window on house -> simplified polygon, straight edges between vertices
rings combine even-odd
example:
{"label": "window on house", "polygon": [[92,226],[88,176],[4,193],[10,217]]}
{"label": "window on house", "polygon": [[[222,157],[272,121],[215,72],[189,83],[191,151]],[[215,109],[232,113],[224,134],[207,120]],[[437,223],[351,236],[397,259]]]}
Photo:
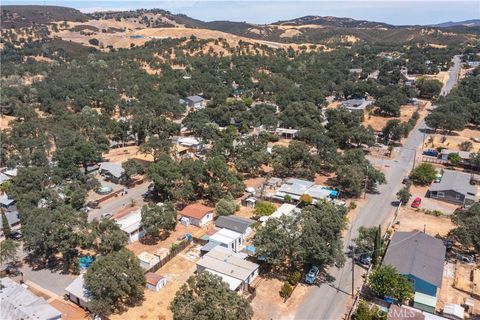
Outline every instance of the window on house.
{"label": "window on house", "polygon": [[445,193],[443,192],[439,192],[441,191],[437,192],[437,197],[441,197],[441,198],[445,197]]}

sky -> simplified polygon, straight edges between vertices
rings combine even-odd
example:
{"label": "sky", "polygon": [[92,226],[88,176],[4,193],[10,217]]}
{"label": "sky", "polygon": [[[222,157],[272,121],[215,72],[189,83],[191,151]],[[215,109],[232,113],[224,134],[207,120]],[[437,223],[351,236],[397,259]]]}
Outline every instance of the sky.
{"label": "sky", "polygon": [[221,20],[240,21],[262,24],[291,19],[309,15],[347,17],[356,19],[390,23],[396,25],[417,24],[422,25],[439,23],[449,21],[459,21],[473,19],[480,19],[480,0],[474,1],[435,1],[431,0],[423,1],[410,1],[388,0],[381,1],[341,0],[334,1],[318,0],[297,1],[277,0],[272,1],[266,0],[229,0],[198,1],[186,0],[164,1],[142,0],[133,1],[125,0],[104,0],[94,1],[86,0],[82,1],[74,0],[2,0],[2,5],[13,4],[19,4],[56,5],[72,7],[85,12],[112,10],[127,10],[143,8],[158,8],[167,10],[173,13],[182,13],[194,18],[205,21]]}

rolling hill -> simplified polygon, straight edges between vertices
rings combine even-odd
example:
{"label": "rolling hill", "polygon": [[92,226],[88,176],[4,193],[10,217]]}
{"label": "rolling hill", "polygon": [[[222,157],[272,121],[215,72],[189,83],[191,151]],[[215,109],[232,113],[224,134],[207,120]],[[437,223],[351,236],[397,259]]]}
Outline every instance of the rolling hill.
{"label": "rolling hill", "polygon": [[87,21],[88,19],[86,15],[76,9],[66,7],[56,6],[25,5],[24,5],[0,5],[1,17],[1,28],[13,28],[28,27],[37,24],[45,24],[57,21]]}

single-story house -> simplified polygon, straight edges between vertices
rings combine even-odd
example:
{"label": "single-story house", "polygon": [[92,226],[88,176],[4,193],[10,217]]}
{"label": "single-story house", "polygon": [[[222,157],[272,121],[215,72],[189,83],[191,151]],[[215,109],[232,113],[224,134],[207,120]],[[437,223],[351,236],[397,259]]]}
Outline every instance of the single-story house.
{"label": "single-story house", "polygon": [[288,216],[300,211],[300,209],[298,209],[296,205],[292,204],[284,203],[273,213],[269,216],[264,216],[260,217],[259,221],[261,221],[263,226],[264,225],[265,225],[267,220],[274,218],[279,218],[284,215]]}
{"label": "single-story house", "polygon": [[346,100],[342,102],[342,106],[346,108],[346,109],[350,111],[361,110],[365,110],[367,106],[368,106],[374,103],[374,101],[372,100],[367,100],[363,98],[361,99],[352,99]]}
{"label": "single-story house", "polygon": [[[9,224],[12,229],[18,229],[20,226],[20,221],[19,214],[18,210],[14,209],[15,210],[9,210],[5,211],[5,215],[7,220]],[[0,230],[3,230],[3,215],[0,215]]]}
{"label": "single-story house", "polygon": [[89,310],[90,296],[88,289],[85,286],[84,282],[83,273],[74,280],[65,288],[66,294],[70,301],[71,301],[83,308]]}
{"label": "single-story house", "polygon": [[139,259],[141,267],[146,270],[150,270],[153,267],[160,262],[160,258],[157,256],[153,254],[146,252],[142,252],[136,257]]}
{"label": "single-story house", "polygon": [[306,193],[309,188],[315,185],[315,183],[311,181],[303,180],[302,179],[290,178],[278,189],[273,198],[280,200],[284,200],[286,195],[288,195],[294,200],[298,201],[302,195]]}
{"label": "single-story house", "polygon": [[332,196],[336,196],[337,195],[337,191],[328,188],[320,185],[314,185],[307,190],[306,190],[305,194],[307,194],[311,196],[313,200],[313,204],[320,200],[325,200],[330,201]]}
{"label": "single-story house", "polygon": [[6,210],[8,210],[13,207],[14,207],[16,201],[13,199],[8,197],[8,195],[4,193],[0,195],[0,207]]}
{"label": "single-story house", "polygon": [[237,232],[242,234],[244,240],[252,231],[251,225],[253,225],[254,221],[250,219],[240,217],[232,215],[230,216],[220,216],[215,222],[215,226],[219,228],[223,228]]}
{"label": "single-story house", "polygon": [[468,164],[470,161],[470,157],[471,153],[466,151],[461,151],[446,149],[442,149],[439,156],[442,160],[448,161],[448,156],[453,153],[454,153],[458,154],[461,159],[463,163]]}
{"label": "single-story house", "polygon": [[478,201],[478,191],[477,186],[471,184],[471,174],[449,170],[445,170],[441,178],[440,182],[432,184],[429,189],[427,195],[431,198],[463,205],[467,204],[471,204]]}
{"label": "single-story house", "polygon": [[297,137],[298,131],[297,129],[279,128],[278,127],[275,131],[275,135],[276,134],[282,138],[285,139],[293,139]]}
{"label": "single-story house", "polygon": [[193,108],[197,110],[202,109],[206,107],[206,101],[203,97],[196,95],[194,96],[189,96],[184,99],[185,103],[191,108]]}
{"label": "single-story house", "polygon": [[114,218],[117,224],[119,225],[120,229],[126,233],[128,237],[128,243],[131,243],[137,241],[145,235],[145,232],[142,227],[141,222],[141,209],[136,209],[136,210],[118,218]]}
{"label": "single-story house", "polygon": [[235,252],[241,251],[243,242],[243,234],[239,232],[234,231],[224,228],[223,228],[218,231],[209,237],[209,242],[212,241],[218,243],[219,245]]}
{"label": "single-story house", "polygon": [[230,290],[234,291],[237,290],[247,290],[250,285],[258,275],[259,271],[259,265],[244,259],[248,256],[242,253],[236,253],[220,246],[217,246],[203,256],[197,263],[197,272],[201,272],[205,271],[221,277],[223,281],[227,283]]}
{"label": "single-story house", "polygon": [[166,285],[167,281],[168,280],[164,277],[152,272],[148,272],[145,274],[146,286],[149,290],[151,290],[157,292]]}
{"label": "single-story house", "polygon": [[107,179],[115,183],[119,183],[124,179],[125,175],[125,171],[120,164],[115,163],[111,162],[101,162],[99,170],[101,175],[105,176]]}
{"label": "single-story house", "polygon": [[0,278],[0,319],[31,319],[54,320],[58,320],[62,319],[62,313],[51,305],[42,297],[37,296],[20,284],[7,277]]}
{"label": "single-story house", "polygon": [[396,268],[399,273],[407,277],[413,283],[415,293],[413,306],[418,309],[433,313],[435,312],[438,294],[442,284],[446,250],[442,240],[430,236],[420,231],[414,232],[396,232],[392,237],[383,261],[383,265],[390,265]]}
{"label": "single-story house", "polygon": [[211,207],[208,207],[204,205],[199,203],[195,203],[187,206],[182,210],[180,211],[180,215],[185,218],[189,219],[190,224],[200,227],[205,226],[209,222],[213,220],[214,213],[215,209]]}

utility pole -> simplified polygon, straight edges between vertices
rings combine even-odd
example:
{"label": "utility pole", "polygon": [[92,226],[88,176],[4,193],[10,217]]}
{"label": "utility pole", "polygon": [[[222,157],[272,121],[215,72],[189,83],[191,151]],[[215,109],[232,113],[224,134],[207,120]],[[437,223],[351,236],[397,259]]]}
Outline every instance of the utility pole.
{"label": "utility pole", "polygon": [[351,292],[352,297],[353,297],[355,292],[354,278],[355,280],[354,271],[355,260],[354,262],[355,256],[355,246],[353,250],[352,261],[352,269],[351,267],[352,275]]}

